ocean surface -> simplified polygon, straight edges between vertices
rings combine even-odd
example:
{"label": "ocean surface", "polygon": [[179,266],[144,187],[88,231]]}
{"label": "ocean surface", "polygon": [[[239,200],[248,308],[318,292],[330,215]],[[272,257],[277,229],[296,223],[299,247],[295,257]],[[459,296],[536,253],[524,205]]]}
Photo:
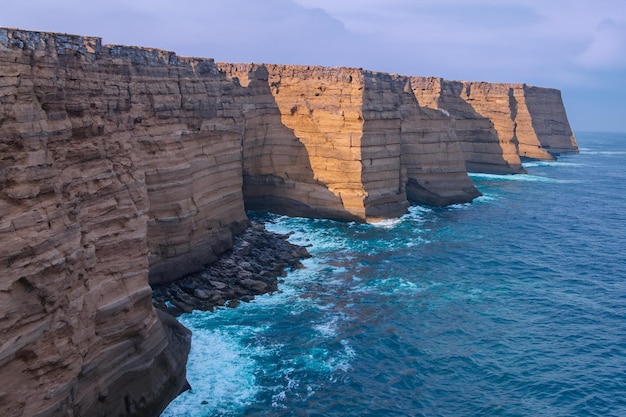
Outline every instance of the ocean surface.
{"label": "ocean surface", "polygon": [[177,398],[162,416],[626,416],[626,134],[579,133],[580,154],[562,155],[557,162],[526,162],[528,174],[512,176],[471,175],[483,195],[472,203],[443,208],[416,206],[400,219],[369,225],[256,214],[273,231],[292,234],[290,241],[308,246],[313,258],[304,261],[306,268],[289,272],[281,286],[282,292],[260,297],[237,308],[181,316],[180,320],[194,332],[187,374],[193,390]]}

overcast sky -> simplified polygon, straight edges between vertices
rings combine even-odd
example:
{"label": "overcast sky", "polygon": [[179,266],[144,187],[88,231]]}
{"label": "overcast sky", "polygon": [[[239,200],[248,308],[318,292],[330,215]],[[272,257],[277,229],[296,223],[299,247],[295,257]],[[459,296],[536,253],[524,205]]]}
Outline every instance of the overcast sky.
{"label": "overcast sky", "polygon": [[502,82],[524,82],[534,85],[561,89],[571,124],[575,130],[610,131],[626,132],[626,0],[169,0],[19,0],[0,0],[0,26],[33,30],[61,32],[102,37],[104,43],[148,46],[175,51],[179,55],[211,57],[219,61],[349,66],[408,75],[433,75],[451,79]]}

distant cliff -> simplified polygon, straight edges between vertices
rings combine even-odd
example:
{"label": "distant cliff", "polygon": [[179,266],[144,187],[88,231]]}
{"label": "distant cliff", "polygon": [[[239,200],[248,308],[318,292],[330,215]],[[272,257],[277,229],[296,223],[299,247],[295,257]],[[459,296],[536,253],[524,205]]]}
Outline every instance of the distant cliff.
{"label": "distant cliff", "polygon": [[9,416],[87,415],[91,416],[156,415],[186,387],[185,366],[191,334],[174,320],[152,308],[150,286],[173,280],[216,260],[248,224],[245,209],[271,210],[292,215],[366,221],[402,215],[410,202],[440,205],[469,201],[479,195],[466,170],[509,173],[522,172],[520,157],[552,158],[555,153],[577,150],[558,91],[518,85],[455,82],[372,72],[360,69],[248,64],[216,64],[210,59],[182,58],[171,52],[137,47],[102,45],[101,38],[0,29],[0,354],[0,413]]}
{"label": "distant cliff", "polygon": [[540,159],[553,159],[557,153],[577,152],[578,148],[567,118],[559,90],[527,86],[523,84],[513,84],[455,81],[450,81],[435,77],[411,77],[411,85],[420,105],[446,111],[454,120],[455,131],[462,147],[468,171],[503,174],[523,172],[520,157]]}

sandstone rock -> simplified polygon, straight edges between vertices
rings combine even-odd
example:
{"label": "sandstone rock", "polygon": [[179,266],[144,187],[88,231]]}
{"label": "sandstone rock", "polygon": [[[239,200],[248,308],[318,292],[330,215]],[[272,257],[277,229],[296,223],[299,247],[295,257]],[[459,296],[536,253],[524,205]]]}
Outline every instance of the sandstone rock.
{"label": "sandstone rock", "polygon": [[408,86],[409,78],[357,69],[295,66],[218,63],[220,70],[245,88],[240,92],[246,127],[244,142],[244,197],[248,208],[274,211],[294,215],[366,221],[402,215],[407,207],[407,199],[422,203],[442,205],[470,201],[478,195],[465,170],[464,157],[447,118],[441,113],[421,108]]}
{"label": "sandstone rock", "polygon": [[468,171],[495,173],[516,173],[523,172],[520,156],[538,159],[554,159],[554,155],[563,152],[577,152],[577,145],[568,121],[559,90],[527,86],[523,84],[515,84],[449,81],[433,77],[411,77],[413,90],[422,106],[443,110],[450,114],[454,120],[454,130],[461,143]]}
{"label": "sandstone rock", "polygon": [[450,81],[434,77],[412,77],[411,82],[413,90],[420,104],[435,109],[441,109],[453,118],[456,135],[461,144],[467,168],[470,172],[481,172],[503,174],[523,172],[517,146],[517,139],[514,134],[514,123],[510,116],[510,108],[508,95],[502,96],[502,86],[497,84]]}
{"label": "sandstone rock", "polygon": [[136,167],[145,173],[149,207],[148,236],[150,271],[150,282],[155,285],[176,279],[216,260],[218,255],[231,248],[233,235],[241,232],[247,223],[242,197],[241,126],[239,112],[233,108],[231,91],[236,87],[219,73],[211,60],[176,58],[176,64],[130,67],[128,95],[130,119],[141,118],[141,122],[132,124],[132,137],[138,145],[138,150],[133,154]]}
{"label": "sandstone rock", "polygon": [[470,202],[480,194],[467,174],[464,154],[454,128],[454,121],[448,113],[420,106],[413,90],[410,80],[403,80],[403,87],[406,91],[402,113],[401,132],[401,153],[402,168],[406,170],[407,179],[406,190],[408,200],[412,202],[440,206]]}
{"label": "sandstone rock", "polygon": [[[2,307],[0,373],[4,387],[10,384],[12,395],[0,399],[1,415],[156,415],[186,386],[184,370],[190,339],[183,327],[154,311],[148,281],[149,257],[154,265],[165,254],[155,249],[176,247],[176,256],[190,256],[175,241],[182,232],[190,242],[200,239],[182,228],[191,222],[199,231],[220,230],[216,254],[230,242],[225,232],[245,221],[240,193],[237,129],[222,122],[208,123],[217,116],[180,89],[205,87],[205,93],[215,91],[207,74],[198,82],[200,67],[211,68],[211,63],[179,64],[172,53],[134,48],[102,46],[98,38],[93,38],[0,29],[0,185],[0,303]],[[190,187],[207,188],[201,179],[210,174],[236,178],[234,182],[220,184],[226,198],[196,192],[176,193],[167,185],[175,181],[177,171],[197,177],[199,181],[180,179]],[[203,148],[218,169],[200,170]],[[222,224],[207,223],[212,209],[224,210]],[[161,223],[180,225],[159,242]],[[211,153],[224,151],[225,143],[233,156],[230,164]],[[158,187],[152,180],[160,174],[165,186]],[[231,86],[215,71],[214,78]],[[224,136],[212,132],[221,129],[227,131]]]}
{"label": "sandstone rock", "polygon": [[247,207],[254,209],[269,209],[287,214],[317,217],[328,217],[346,220],[365,220],[364,198],[366,194],[361,181],[360,150],[359,142],[352,145],[351,139],[360,137],[360,91],[359,74],[357,70],[273,65],[217,64],[226,76],[236,79],[245,87],[241,91],[246,127],[244,139],[244,195]]}
{"label": "sandstone rock", "polygon": [[528,86],[524,84],[511,84],[516,103],[516,115],[515,120],[517,124],[517,135],[519,143],[519,152],[521,156],[538,159],[552,159],[560,153],[578,152],[578,147],[566,115],[560,91],[555,89],[544,88]]}

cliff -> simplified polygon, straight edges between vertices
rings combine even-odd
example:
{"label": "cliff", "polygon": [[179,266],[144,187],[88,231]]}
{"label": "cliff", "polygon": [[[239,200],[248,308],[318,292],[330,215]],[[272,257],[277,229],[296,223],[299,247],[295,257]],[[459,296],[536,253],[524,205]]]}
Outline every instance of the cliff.
{"label": "cliff", "polygon": [[467,202],[479,195],[467,174],[462,153],[448,116],[441,112],[420,107],[409,86],[409,78],[359,69],[296,66],[218,63],[222,72],[243,87],[237,99],[242,105],[245,127],[243,151],[243,176],[244,198],[248,208],[274,211],[292,215],[317,216],[359,221],[398,216],[405,212],[409,201],[440,205]]}
{"label": "cliff", "polygon": [[414,93],[422,106],[447,111],[455,121],[455,131],[461,144],[468,171],[503,174],[523,172],[520,157],[539,159],[554,159],[556,154],[564,152],[577,152],[578,148],[566,115],[559,90],[515,84],[455,81],[450,81],[435,77],[411,77],[411,83]]}
{"label": "cliff", "polygon": [[103,45],[95,38],[0,30],[0,120],[1,136],[0,262],[2,316],[0,362],[5,390],[0,396],[2,415],[155,415],[186,386],[183,370],[190,341],[189,333],[174,320],[160,319],[152,305],[148,276],[153,284],[180,276],[214,259],[231,246],[232,235],[247,223],[241,195],[240,129],[225,99],[233,85],[219,74],[211,60],[180,60],[173,54],[155,50]]}
{"label": "cliff", "polygon": [[512,84],[511,88],[515,99],[515,120],[517,124],[516,132],[519,143],[519,151],[521,156],[538,159],[552,159],[560,153],[578,152],[578,147],[575,138],[568,121],[560,91],[556,89],[534,87],[523,84]]}
{"label": "cliff", "polygon": [[245,208],[269,210],[293,215],[367,221],[402,215],[410,202],[443,205],[470,201],[479,195],[465,168],[506,173],[521,171],[520,155],[544,157],[576,148],[558,91],[518,85],[513,86],[455,82],[379,73],[361,69],[247,64],[216,64],[210,59],[184,58],[168,51],[102,44],[100,38],[0,29],[0,386],[0,411],[3,416],[87,415],[92,416],[156,416],[170,400],[187,387],[184,370],[191,334],[172,318],[153,309],[150,286],[177,280],[213,261],[233,246],[233,238],[248,226]]}

